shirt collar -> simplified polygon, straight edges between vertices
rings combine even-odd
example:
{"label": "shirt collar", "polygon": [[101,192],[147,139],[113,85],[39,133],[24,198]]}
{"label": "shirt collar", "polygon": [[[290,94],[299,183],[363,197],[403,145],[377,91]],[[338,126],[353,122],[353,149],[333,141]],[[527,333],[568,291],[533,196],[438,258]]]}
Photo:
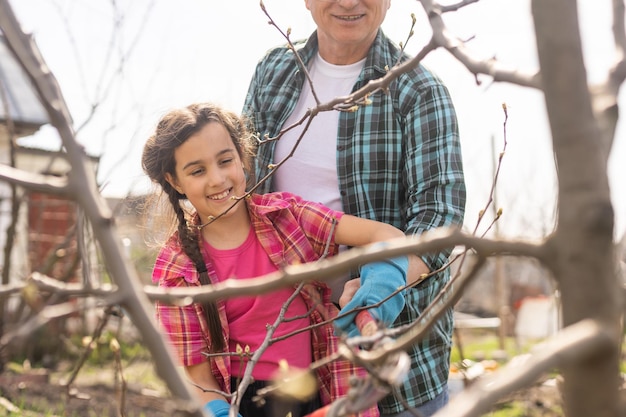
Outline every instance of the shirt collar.
{"label": "shirt collar", "polygon": [[[379,29],[373,44],[368,53],[365,63],[363,73],[365,79],[374,79],[386,74],[388,70],[396,64],[394,56],[392,52],[387,38],[382,29]],[[306,66],[318,51],[318,46],[317,31],[314,31],[305,42],[301,41],[294,46],[299,55]]]}

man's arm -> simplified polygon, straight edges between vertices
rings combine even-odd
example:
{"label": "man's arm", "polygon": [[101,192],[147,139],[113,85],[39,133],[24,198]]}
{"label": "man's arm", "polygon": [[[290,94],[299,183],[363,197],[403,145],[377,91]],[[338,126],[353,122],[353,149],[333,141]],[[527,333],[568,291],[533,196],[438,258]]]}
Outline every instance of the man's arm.
{"label": "man's arm", "polygon": [[[447,88],[443,85],[434,82],[420,92],[417,102],[408,113],[406,118],[405,137],[407,141],[404,174],[407,181],[407,194],[406,199],[409,203],[406,214],[407,222],[405,231],[407,235],[420,235],[429,230],[441,227],[461,227],[463,223],[466,198],[466,192],[457,119],[453,104]],[[451,249],[437,254],[426,254],[421,257],[424,265],[414,261],[409,281],[419,280],[423,273],[441,268],[447,260]]]}

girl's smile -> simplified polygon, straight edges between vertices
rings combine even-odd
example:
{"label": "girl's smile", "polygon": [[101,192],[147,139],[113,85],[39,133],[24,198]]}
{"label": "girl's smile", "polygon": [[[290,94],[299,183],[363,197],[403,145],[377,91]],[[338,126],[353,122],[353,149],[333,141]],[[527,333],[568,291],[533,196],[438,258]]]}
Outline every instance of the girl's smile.
{"label": "girl's smile", "polygon": [[220,194],[216,195],[208,196],[209,199],[214,200],[218,200],[226,198],[229,195],[232,190],[232,188],[229,188],[229,189]]}

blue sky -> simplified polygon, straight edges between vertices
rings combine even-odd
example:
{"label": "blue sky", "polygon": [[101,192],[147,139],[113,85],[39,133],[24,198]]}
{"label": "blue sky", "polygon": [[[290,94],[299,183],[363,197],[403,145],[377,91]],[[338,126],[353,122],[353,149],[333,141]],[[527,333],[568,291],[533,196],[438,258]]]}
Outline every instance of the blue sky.
{"label": "blue sky", "polygon": [[[33,33],[44,58],[59,81],[75,121],[79,140],[91,154],[101,156],[100,180],[105,197],[145,192],[148,184],[140,169],[141,147],[160,116],[169,109],[196,101],[215,101],[235,111],[240,111],[254,65],[267,49],[285,41],[276,29],[269,25],[257,1],[179,0],[175,1],[133,0],[12,0],[12,5],[25,30]],[[459,115],[469,195],[466,220],[467,229],[473,229],[479,211],[486,203],[491,185],[494,156],[499,154],[503,145],[503,120],[502,103],[506,101],[509,111],[507,130],[508,143],[497,190],[497,203],[504,211],[500,232],[511,237],[533,238],[545,234],[551,227],[555,194],[551,143],[542,95],[537,91],[506,84],[491,84],[488,77],[480,77],[482,84],[476,85],[474,77],[446,52],[441,50],[429,55],[424,63],[436,72],[449,87]],[[495,57],[511,67],[531,71],[537,66],[529,0],[482,0],[462,11],[445,16],[450,29],[462,39],[471,39],[467,45],[480,57]],[[580,0],[579,5],[588,73],[591,81],[603,79],[613,58],[609,1]],[[428,39],[430,31],[419,4],[412,0],[393,0],[383,28],[395,42],[405,41],[413,12],[418,19],[414,37],[408,43],[407,50],[414,55]],[[619,126],[609,169],[617,222],[616,235],[624,234],[626,218],[626,194],[623,184],[626,172],[626,150],[623,119]],[[293,40],[306,36],[315,28],[303,0],[265,0],[266,8],[281,28],[291,27]],[[29,143],[53,148],[59,144],[54,132],[44,127]],[[623,92],[619,102],[626,104]]]}

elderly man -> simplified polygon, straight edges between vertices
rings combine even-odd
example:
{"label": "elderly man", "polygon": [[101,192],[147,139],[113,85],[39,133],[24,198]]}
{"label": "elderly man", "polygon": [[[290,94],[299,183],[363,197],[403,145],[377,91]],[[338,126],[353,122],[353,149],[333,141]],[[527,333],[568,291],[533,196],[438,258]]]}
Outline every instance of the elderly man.
{"label": "elderly man", "polygon": [[[260,191],[289,191],[347,213],[388,223],[400,228],[408,235],[419,235],[433,228],[459,226],[463,223],[466,195],[457,120],[448,90],[432,72],[419,65],[392,82],[387,91],[370,95],[370,103],[349,112],[330,111],[318,114],[304,132],[305,123],[289,130],[279,140],[262,144],[258,148],[257,174],[259,179],[291,153],[297,140],[304,135],[296,150],[286,163],[276,170]],[[385,75],[388,69],[409,58],[382,32],[381,25],[390,6],[390,0],[304,0],[318,28],[308,39],[295,43],[295,50],[301,58],[312,80],[312,87],[290,48],[284,45],[270,50],[259,62],[250,84],[243,111],[252,121],[260,137],[274,137],[283,129],[301,120],[305,112],[316,105],[316,97],[322,102],[346,95]],[[427,336],[410,350],[412,365],[409,377],[397,392],[403,399],[390,394],[378,404],[382,416],[412,416],[403,403],[429,417],[448,402],[447,386],[453,325],[451,308],[437,322]],[[446,263],[449,255],[448,251],[411,257],[408,282],[415,285],[406,291],[406,305],[395,320],[394,327],[414,322],[450,279],[448,271],[439,272],[420,282],[422,274],[440,270]],[[359,283],[358,279],[347,282],[345,294],[340,298],[343,282],[332,284],[335,299],[344,307],[342,312],[362,304],[367,295],[355,288]],[[343,321],[337,326],[349,333],[354,331],[353,323]]]}

